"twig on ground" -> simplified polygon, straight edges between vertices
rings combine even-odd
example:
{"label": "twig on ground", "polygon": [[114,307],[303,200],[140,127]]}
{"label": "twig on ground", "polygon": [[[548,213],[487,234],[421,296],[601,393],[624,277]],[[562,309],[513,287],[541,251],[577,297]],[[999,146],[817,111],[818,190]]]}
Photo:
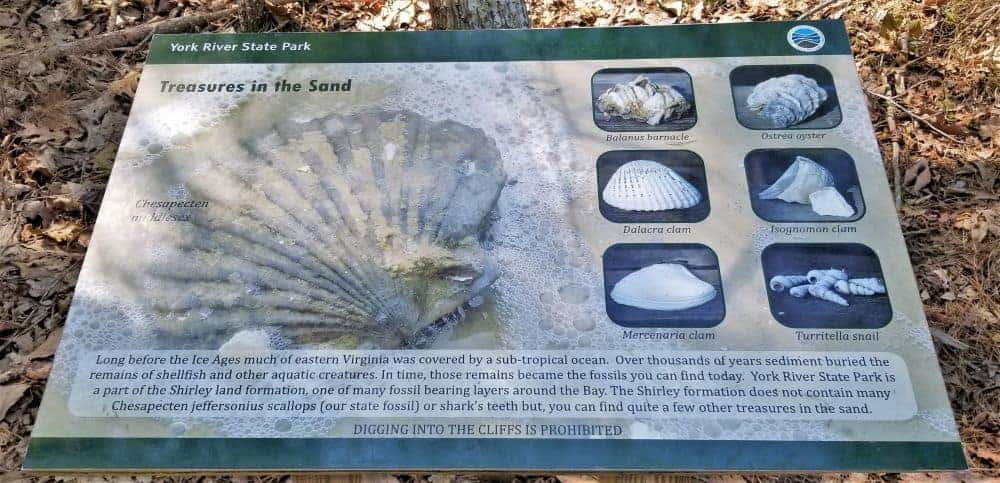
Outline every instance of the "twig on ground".
{"label": "twig on ground", "polygon": [[897,211],[902,207],[902,187],[901,172],[899,163],[900,159],[899,138],[895,120],[896,113],[894,104],[889,104],[886,108],[886,117],[891,138],[891,163],[893,174],[893,183],[894,203]]}
{"label": "twig on ground", "polygon": [[811,16],[824,10],[836,4],[837,4],[842,2],[846,0],[827,0],[816,6],[806,11],[796,18],[796,20],[804,20]]}
{"label": "twig on ground", "polygon": [[939,134],[958,144],[966,144],[965,142],[943,131],[931,122],[916,114],[907,109],[892,98],[875,92],[869,89],[865,89],[865,92],[873,96],[886,101],[894,106],[914,119],[924,124]]}
{"label": "twig on ground", "polygon": [[234,14],[238,8],[229,8],[221,11],[170,19],[138,26],[57,45],[38,51],[29,51],[4,57],[0,61],[0,71],[5,71],[15,66],[24,59],[29,58],[56,59],[71,56],[75,56],[96,51],[111,49],[136,43],[148,36],[157,33],[173,33],[186,31]]}

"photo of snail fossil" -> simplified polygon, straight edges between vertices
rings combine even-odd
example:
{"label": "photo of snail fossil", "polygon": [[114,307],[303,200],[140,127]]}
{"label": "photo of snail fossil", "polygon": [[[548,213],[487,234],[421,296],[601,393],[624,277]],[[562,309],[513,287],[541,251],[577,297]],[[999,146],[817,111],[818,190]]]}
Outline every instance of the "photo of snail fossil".
{"label": "photo of snail fossil", "polygon": [[747,154],[744,163],[752,208],[759,217],[770,222],[852,222],[863,218],[866,209],[855,165],[850,155],[840,149],[758,149]]}
{"label": "photo of snail fossil", "polygon": [[603,259],[607,314],[614,322],[624,327],[674,327],[697,328],[713,327],[721,322],[725,316],[725,309],[718,258],[709,247],[699,244],[615,244],[604,253]]}
{"label": "photo of snail fossil", "polygon": [[783,325],[796,328],[876,329],[889,323],[892,312],[879,260],[871,249],[861,244],[841,243],[823,244],[774,244],[765,248],[761,256],[771,313]]}
{"label": "photo of snail fossil", "polygon": [[610,221],[618,223],[692,223],[702,221],[709,215],[710,207],[704,162],[695,152],[684,150],[622,150],[603,153],[597,160],[599,205],[602,215]]}
{"label": "photo of snail fossil", "polygon": [[607,131],[679,131],[691,128],[697,120],[692,81],[690,75],[678,68],[603,69],[594,74],[591,81],[594,121],[600,129]]}
{"label": "photo of snail fossil", "polygon": [[839,126],[842,116],[832,74],[820,65],[803,64],[799,65],[769,65],[741,66],[731,71],[730,80],[737,119],[745,127],[758,130],[777,129],[827,129]]}

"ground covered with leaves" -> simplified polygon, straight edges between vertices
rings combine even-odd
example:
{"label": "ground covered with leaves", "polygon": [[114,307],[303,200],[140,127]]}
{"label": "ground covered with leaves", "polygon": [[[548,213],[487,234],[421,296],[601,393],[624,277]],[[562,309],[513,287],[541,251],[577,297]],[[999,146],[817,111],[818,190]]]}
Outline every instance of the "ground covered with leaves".
{"label": "ground covered with leaves", "polygon": [[[951,476],[972,478],[996,475],[1000,465],[1000,151],[1000,3],[976,0],[528,0],[533,27],[558,27],[723,22],[804,18],[843,18],[847,23],[902,224],[969,462],[978,472]],[[140,73],[152,27],[186,31],[367,31],[433,28],[427,0],[272,0],[255,13],[240,7],[254,2],[158,0],[0,0],[0,470],[16,471],[20,466],[75,284]],[[852,479],[896,479],[893,475],[851,475]]]}

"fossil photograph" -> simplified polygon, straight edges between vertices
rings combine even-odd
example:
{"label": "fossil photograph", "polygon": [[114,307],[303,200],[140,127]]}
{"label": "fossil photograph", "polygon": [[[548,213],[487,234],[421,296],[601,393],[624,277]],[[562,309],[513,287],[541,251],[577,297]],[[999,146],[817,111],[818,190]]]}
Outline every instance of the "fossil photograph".
{"label": "fossil photograph", "polygon": [[779,129],[829,129],[838,126],[842,120],[842,116],[832,74],[822,66],[810,64],[796,65],[754,65],[737,67],[730,73],[730,82],[737,120],[746,128],[758,130]]}
{"label": "fossil photograph", "polygon": [[688,73],[678,68],[646,68],[624,69],[614,68],[599,70],[591,79],[592,98],[594,121],[601,130],[608,131],[681,131],[691,128],[697,121],[692,79]]}
{"label": "fossil photograph", "polygon": [[799,329],[878,329],[888,324],[893,314],[880,263],[876,254],[865,245],[853,243],[782,243],[768,246],[761,254],[768,299],[772,314],[778,322],[786,326]]}
{"label": "fossil photograph", "polygon": [[604,253],[603,260],[607,314],[616,324],[626,327],[695,328],[713,327],[723,320],[726,311],[717,256],[709,247],[699,244],[682,243],[678,244],[615,244]]}
{"label": "fossil photograph", "polygon": [[863,218],[866,209],[854,161],[846,152],[838,149],[758,149],[747,154],[744,162],[751,205],[758,217],[770,222],[852,222]]}
{"label": "fossil photograph", "polygon": [[597,160],[597,174],[600,211],[605,218],[616,223],[692,223],[704,220],[710,213],[710,208],[704,162],[695,152],[684,150],[623,150],[603,153]]}
{"label": "fossil photograph", "polygon": [[[239,343],[247,350],[272,348],[267,343],[296,346],[320,343],[365,347],[398,348],[419,345],[428,332],[493,283],[498,271],[484,255],[479,240],[507,179],[495,143],[480,131],[453,121],[432,121],[411,111],[373,110],[345,116],[335,114],[304,122],[280,119],[269,131],[235,140],[232,155],[211,160],[217,184],[187,183],[190,197],[208,201],[208,208],[177,229],[176,246],[197,262],[188,266],[156,265],[160,279],[185,282],[187,295],[158,310],[183,322],[192,309],[212,311],[198,326],[199,330],[227,332],[233,320],[248,321],[262,346],[251,348],[252,334],[238,331],[228,343]],[[177,336],[192,329],[191,323],[176,326]]]}

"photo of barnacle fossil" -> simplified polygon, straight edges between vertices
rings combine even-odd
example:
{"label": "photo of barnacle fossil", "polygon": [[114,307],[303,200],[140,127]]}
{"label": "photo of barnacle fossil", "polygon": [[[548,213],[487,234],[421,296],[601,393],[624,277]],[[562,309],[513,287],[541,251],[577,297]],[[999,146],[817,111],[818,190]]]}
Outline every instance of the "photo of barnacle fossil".
{"label": "photo of barnacle fossil", "polygon": [[452,121],[433,121],[411,111],[373,110],[352,114],[333,114],[307,121],[280,119],[268,128],[238,130],[234,140],[217,136],[205,140],[217,144],[205,164],[214,174],[209,182],[188,181],[186,189],[190,198],[208,201],[206,208],[170,232],[168,243],[191,263],[161,263],[152,268],[162,287],[150,301],[161,317],[159,340],[177,340],[176,346],[257,350],[279,347],[419,348],[438,325],[444,324],[495,281],[499,272],[482,247],[481,238],[507,179],[496,144],[480,130]]}
{"label": "photo of barnacle fossil", "polygon": [[721,322],[725,315],[725,308],[718,260],[712,249],[700,244],[615,244],[604,253],[603,260],[607,314],[616,324],[627,327],[712,327]]}
{"label": "photo of barnacle fossil", "polygon": [[749,152],[744,161],[752,208],[759,217],[769,222],[853,222],[864,216],[866,208],[854,162],[846,152],[836,149],[760,149]]}
{"label": "photo of barnacle fossil", "polygon": [[676,68],[658,68],[638,69],[603,69],[594,74],[591,80],[594,121],[600,129],[607,131],[676,131],[690,129],[696,122],[697,118],[691,77],[683,70]]}
{"label": "photo of barnacle fossil", "polygon": [[689,223],[701,221],[708,216],[710,208],[704,162],[695,152],[684,150],[623,150],[606,152],[599,157],[597,163],[597,174],[600,211],[607,220],[618,223]]}
{"label": "photo of barnacle fossil", "polygon": [[731,71],[730,80],[737,118],[742,125],[750,129],[828,129],[838,126],[843,118],[832,76],[829,71],[819,65],[805,64],[801,65],[771,65],[741,66]]}
{"label": "photo of barnacle fossil", "polygon": [[890,321],[892,311],[880,264],[874,252],[864,245],[848,243],[824,243],[820,244],[774,244],[765,248],[762,257],[767,294],[772,314],[783,325],[795,328],[881,328]]}

